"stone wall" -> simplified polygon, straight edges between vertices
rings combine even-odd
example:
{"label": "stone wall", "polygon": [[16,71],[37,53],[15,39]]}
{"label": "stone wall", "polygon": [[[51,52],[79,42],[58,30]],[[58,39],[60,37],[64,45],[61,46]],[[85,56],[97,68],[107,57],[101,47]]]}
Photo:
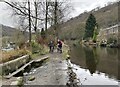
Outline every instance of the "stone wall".
{"label": "stone wall", "polygon": [[110,38],[118,38],[118,26],[120,25],[116,25],[105,29],[101,29],[99,32],[98,38],[97,36],[98,41],[108,40]]}
{"label": "stone wall", "polygon": [[24,55],[26,56],[23,56],[14,60],[1,64],[0,65],[0,75],[7,75],[12,72],[16,70],[25,64],[30,61],[30,56],[28,55]]}

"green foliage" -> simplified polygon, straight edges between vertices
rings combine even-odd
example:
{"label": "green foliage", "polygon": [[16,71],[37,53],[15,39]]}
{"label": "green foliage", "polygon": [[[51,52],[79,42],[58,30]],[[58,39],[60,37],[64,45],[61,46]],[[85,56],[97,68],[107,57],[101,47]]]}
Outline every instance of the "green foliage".
{"label": "green foliage", "polygon": [[42,50],[42,46],[36,42],[32,41],[32,53],[35,54],[33,53],[38,53]]}
{"label": "green foliage", "polygon": [[98,33],[98,31],[97,27],[95,27],[93,35],[93,42],[96,42]]}
{"label": "green foliage", "polygon": [[44,39],[46,35],[45,36],[45,31],[42,27],[41,33],[41,37]]}
{"label": "green foliage", "polygon": [[93,37],[94,33],[94,31],[96,24],[96,19],[93,14],[90,14],[86,22],[85,31],[85,33],[84,38],[88,38]]}
{"label": "green foliage", "polygon": [[107,42],[108,44],[112,43],[116,44],[117,43],[117,39],[115,38],[111,38],[113,37],[109,38]]}

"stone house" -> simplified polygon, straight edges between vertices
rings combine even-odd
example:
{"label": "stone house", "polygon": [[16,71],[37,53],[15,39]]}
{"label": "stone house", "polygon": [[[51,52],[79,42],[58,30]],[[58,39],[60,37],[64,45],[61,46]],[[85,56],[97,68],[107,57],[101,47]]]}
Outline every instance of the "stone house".
{"label": "stone house", "polygon": [[120,26],[120,24],[119,24],[112,26],[108,28],[102,29],[101,28],[97,37],[97,41],[101,41],[99,42],[103,41],[106,41],[110,38],[114,38],[118,39],[118,33],[119,35],[118,30],[118,29]]}

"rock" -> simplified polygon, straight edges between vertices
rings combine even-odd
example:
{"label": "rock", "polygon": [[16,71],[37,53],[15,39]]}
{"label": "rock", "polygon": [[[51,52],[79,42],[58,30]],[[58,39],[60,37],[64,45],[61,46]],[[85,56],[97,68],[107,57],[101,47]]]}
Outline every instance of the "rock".
{"label": "rock", "polygon": [[33,72],[36,72],[36,69],[34,69]]}
{"label": "rock", "polygon": [[18,81],[17,85],[23,85],[23,77],[18,77],[17,80]]}
{"label": "rock", "polygon": [[28,80],[31,81],[35,80],[35,76],[31,76],[31,78],[30,76]]}
{"label": "rock", "polygon": [[14,81],[9,85],[21,86],[23,85],[23,77],[18,77],[16,81]]}
{"label": "rock", "polygon": [[10,84],[11,85],[17,85],[18,83],[18,81],[15,81]]}
{"label": "rock", "polygon": [[70,82],[68,82],[65,84],[69,87],[70,87]]}
{"label": "rock", "polygon": [[23,77],[18,77],[17,80],[19,81],[23,80]]}
{"label": "rock", "polygon": [[47,75],[43,76],[46,77],[47,77]]}
{"label": "rock", "polygon": [[62,63],[62,61],[59,61],[59,63]]}
{"label": "rock", "polygon": [[29,74],[32,74],[32,72],[29,72]]}
{"label": "rock", "polygon": [[87,78],[84,79],[87,80]]}
{"label": "rock", "polygon": [[29,74],[26,72],[22,74],[25,76],[27,76]]}
{"label": "rock", "polygon": [[66,56],[69,60],[70,57],[71,56],[67,54]]}

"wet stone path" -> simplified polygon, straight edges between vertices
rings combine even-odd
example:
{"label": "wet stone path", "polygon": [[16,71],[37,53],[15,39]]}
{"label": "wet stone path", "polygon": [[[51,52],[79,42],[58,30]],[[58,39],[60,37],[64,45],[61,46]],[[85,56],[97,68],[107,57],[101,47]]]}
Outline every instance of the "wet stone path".
{"label": "wet stone path", "polygon": [[[24,85],[66,85],[66,84],[68,80],[67,77],[68,79],[67,74],[67,66],[66,61],[63,60],[62,55],[63,54],[57,53],[52,53],[54,54],[49,54],[50,57],[48,61],[41,66],[35,69],[33,69],[33,73],[32,71],[29,75],[24,76],[25,81]],[[34,77],[35,79],[31,81],[29,81],[30,76],[31,77]]]}

